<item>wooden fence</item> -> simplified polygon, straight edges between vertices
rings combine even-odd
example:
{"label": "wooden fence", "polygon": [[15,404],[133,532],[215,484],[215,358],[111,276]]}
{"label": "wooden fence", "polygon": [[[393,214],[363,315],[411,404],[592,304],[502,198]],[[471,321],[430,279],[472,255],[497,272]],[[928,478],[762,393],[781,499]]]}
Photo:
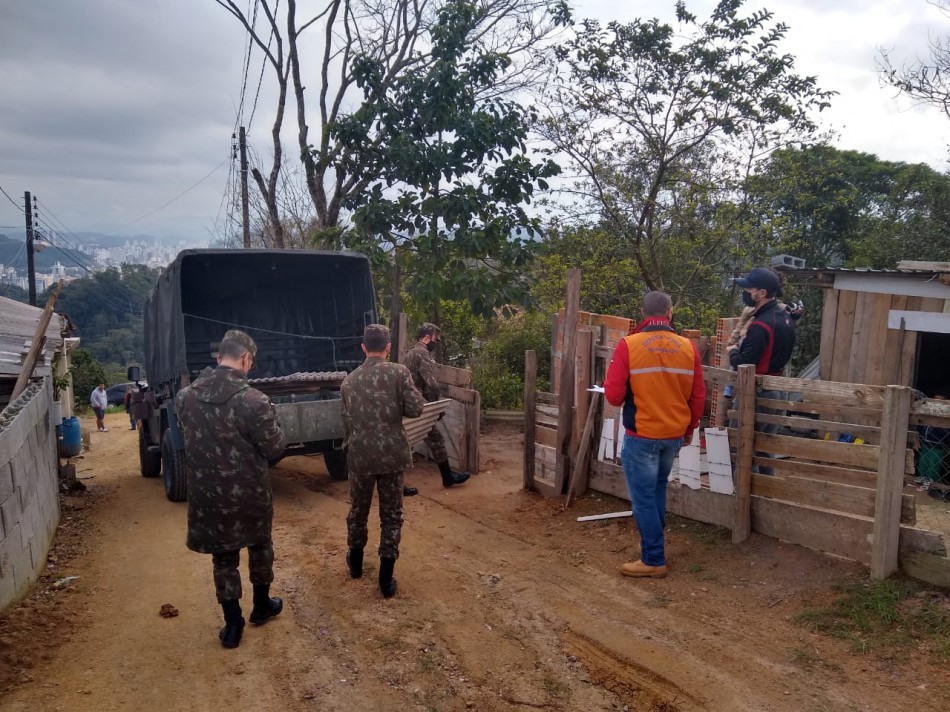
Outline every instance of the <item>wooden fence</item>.
{"label": "wooden fence", "polygon": [[[916,528],[914,497],[903,490],[914,475],[918,425],[933,425],[950,428],[950,402],[915,400],[913,390],[899,386],[880,386],[757,376],[750,365],[739,372],[705,367],[707,390],[714,394],[730,383],[737,395],[722,415],[729,447],[727,480],[731,470],[730,494],[712,486],[705,470],[693,488],[680,483],[676,467],[668,494],[668,512],[729,528],[735,542],[742,542],[753,531],[864,563],[876,578],[888,576],[900,566],[914,577],[950,587],[950,560],[941,534]],[[585,391],[612,351],[612,346],[594,340],[589,367],[583,349],[575,353],[570,418],[564,417],[564,395],[535,392],[534,354],[526,353],[524,486],[551,496],[582,494],[586,487],[627,499],[628,495],[616,447],[622,435],[617,409],[576,397],[581,388]],[[574,343],[585,343],[581,331],[597,332],[588,325],[579,329]],[[581,443],[585,422],[593,423],[589,440]],[[764,391],[779,391],[785,398],[764,398]],[[694,460],[709,459],[700,443]],[[761,468],[772,468],[774,475],[758,474]],[[588,419],[591,406],[597,411]]]}

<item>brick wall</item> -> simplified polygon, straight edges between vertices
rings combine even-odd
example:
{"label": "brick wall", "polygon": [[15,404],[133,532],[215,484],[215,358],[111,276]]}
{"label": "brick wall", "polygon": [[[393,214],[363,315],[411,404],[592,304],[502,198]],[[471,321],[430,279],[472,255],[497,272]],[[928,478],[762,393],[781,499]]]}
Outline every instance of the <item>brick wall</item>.
{"label": "brick wall", "polygon": [[52,396],[50,379],[46,378],[42,383],[34,383],[15,401],[9,404],[0,414],[0,611],[23,597],[46,566],[46,559],[60,517],[57,468],[56,433],[49,412]]}

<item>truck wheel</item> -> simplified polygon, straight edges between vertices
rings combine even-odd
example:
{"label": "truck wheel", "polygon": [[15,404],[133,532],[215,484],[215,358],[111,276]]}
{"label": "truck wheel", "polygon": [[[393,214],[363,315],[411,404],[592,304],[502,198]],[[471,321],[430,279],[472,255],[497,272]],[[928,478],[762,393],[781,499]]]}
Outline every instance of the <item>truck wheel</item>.
{"label": "truck wheel", "polygon": [[143,477],[155,477],[161,474],[162,461],[160,452],[150,452],[143,425],[139,430],[138,436],[139,442],[140,469]]}
{"label": "truck wheel", "polygon": [[162,471],[167,499],[174,502],[181,502],[187,500],[187,484],[185,468],[185,454],[183,450],[175,450],[170,433],[167,429],[162,438]]}
{"label": "truck wheel", "polygon": [[342,449],[330,449],[323,453],[325,464],[332,480],[335,481],[346,481],[348,477],[346,458],[346,451]]}

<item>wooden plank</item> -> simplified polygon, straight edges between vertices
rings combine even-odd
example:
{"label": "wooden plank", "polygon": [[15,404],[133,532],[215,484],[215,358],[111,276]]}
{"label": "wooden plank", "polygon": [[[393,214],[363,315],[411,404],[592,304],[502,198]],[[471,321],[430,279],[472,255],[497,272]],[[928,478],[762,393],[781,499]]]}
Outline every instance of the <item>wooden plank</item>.
{"label": "wooden plank", "polygon": [[756,432],[755,437],[755,449],[762,452],[818,461],[825,463],[873,470],[877,468],[881,448],[875,445],[843,443]]}
{"label": "wooden plank", "polygon": [[[917,368],[918,333],[907,330],[906,327],[899,329],[898,344],[900,351],[900,357],[898,364],[897,378],[895,384],[909,387],[913,385]],[[907,310],[920,310],[923,299],[918,296],[909,296],[907,300]]]}
{"label": "wooden plank", "polygon": [[472,374],[471,370],[458,368],[443,364],[434,363],[434,371],[436,378],[440,383],[465,388],[471,388],[472,384]]}
{"label": "wooden plank", "polygon": [[569,268],[567,272],[566,301],[558,385],[558,419],[557,424],[558,436],[555,488],[563,493],[569,475],[570,463],[570,453],[568,449],[571,441],[572,427],[576,346],[581,278],[581,270],[577,268]]}
{"label": "wooden plank", "polygon": [[[591,357],[591,351],[593,347],[593,333],[589,327],[579,327],[576,336],[576,351],[574,381],[574,419],[572,424],[571,453],[577,452],[587,417],[592,393],[587,390],[593,383],[593,361]],[[572,459],[572,463],[577,461]]]}
{"label": "wooden plank", "polygon": [[591,451],[593,447],[593,437],[595,429],[594,425],[600,412],[600,401],[602,394],[596,391],[591,399],[590,405],[575,457],[568,488],[566,506],[570,507],[576,497],[582,495],[586,490],[588,482],[588,471]]}
{"label": "wooden plank", "polygon": [[882,420],[882,430],[873,534],[871,566],[872,578],[882,579],[888,577],[897,570],[900,523],[900,504],[904,481],[903,477],[906,451],[906,424],[908,420],[912,393],[911,389],[888,385],[885,397],[884,416]]}
{"label": "wooden plank", "polygon": [[703,366],[704,379],[708,384],[711,383],[718,385],[731,385],[735,386],[737,382],[737,372],[730,369],[719,368],[711,366]]}
{"label": "wooden plank", "polygon": [[870,425],[880,421],[882,410],[873,408],[862,408],[854,406],[844,406],[831,403],[809,403],[781,400],[756,398],[757,406],[797,413],[808,413],[818,415],[826,419],[830,417],[842,417],[848,420],[861,419]]}
{"label": "wooden plank", "polygon": [[557,432],[555,428],[545,427],[538,425],[535,429],[535,442],[539,444],[551,447],[555,447],[557,438],[556,437]]}
{"label": "wooden plank", "polygon": [[544,392],[538,391],[536,394],[536,401],[541,404],[557,404],[557,395],[553,393]]}
{"label": "wooden plank", "polygon": [[[903,336],[899,330],[887,329],[885,345],[881,356],[877,356],[882,359],[882,369],[880,385],[899,384],[898,370],[901,353],[899,342]],[[889,309],[905,309],[907,302],[907,295],[891,295]]]}
{"label": "wooden plank", "polygon": [[[847,433],[864,439],[871,444],[877,444],[880,437],[880,428],[875,426],[861,425],[833,421],[792,416],[775,415],[759,413],[756,416],[756,422],[777,425],[802,432],[816,431],[820,433]],[[728,411],[729,416],[733,418],[736,411]]]}
{"label": "wooden plank", "polygon": [[944,588],[950,588],[950,558],[922,552],[908,552],[900,556],[900,565],[905,574],[928,584]]}
{"label": "wooden plank", "polygon": [[758,381],[763,389],[801,393],[803,397],[803,402],[822,403],[831,403],[866,408],[879,409],[883,408],[884,390],[883,386],[867,385],[859,381],[846,383],[788,378],[773,376],[759,376]]}
{"label": "wooden plank", "polygon": [[853,327],[857,297],[857,293],[853,291],[841,291],[839,295],[834,341],[834,351],[832,356],[831,371],[826,377],[828,380],[841,382],[846,380],[851,349],[851,343],[853,336]]}
{"label": "wooden plank", "polygon": [[902,322],[908,331],[920,331],[945,334],[950,333],[950,314],[938,313],[925,311],[889,310],[887,321],[890,329],[899,329]]}
{"label": "wooden plank", "polygon": [[466,471],[472,474],[477,474],[480,468],[479,441],[480,432],[481,400],[480,392],[474,391],[475,397],[474,401],[466,406],[465,410],[467,422],[466,424],[467,432]]}
{"label": "wooden plank", "polygon": [[556,419],[558,415],[558,411],[557,407],[542,403],[539,403],[536,407],[537,415],[545,415]]}
{"label": "wooden plank", "polygon": [[856,298],[854,319],[848,364],[844,380],[851,383],[866,383],[866,369],[868,361],[868,347],[870,339],[870,324],[872,317],[871,311],[874,301],[874,293],[858,293]]}
{"label": "wooden plank", "polygon": [[864,487],[875,488],[877,475],[876,471],[844,468],[808,461],[786,458],[781,459],[757,457],[752,461],[757,465],[773,467],[777,474],[787,477],[793,476],[802,478]]}
{"label": "wooden plank", "polygon": [[[868,517],[874,517],[876,493],[874,487],[863,487],[821,480],[796,477],[768,476],[753,473],[752,496],[760,496],[792,502],[798,504]],[[916,519],[915,500],[913,496],[908,494],[901,498],[900,522],[914,525]],[[773,460],[760,458],[768,466],[772,466]]]}
{"label": "wooden plank", "polygon": [[544,413],[538,409],[536,416],[536,421],[537,425],[551,428],[557,431],[557,418]]}
{"label": "wooden plank", "polygon": [[834,341],[837,317],[839,290],[829,289],[824,292],[819,355],[819,378],[830,379],[831,371],[831,366],[834,350]]}
{"label": "wooden plank", "polygon": [[736,492],[735,513],[732,525],[732,543],[740,543],[746,540],[751,532],[751,493],[753,449],[755,439],[755,367],[749,363],[739,367],[736,394],[739,400],[739,408],[737,449]]}
{"label": "wooden plank", "polygon": [[441,387],[443,394],[461,403],[470,404],[474,402],[478,395],[477,391],[459,387],[454,385],[443,385]]}
{"label": "wooden plank", "polygon": [[941,418],[950,419],[950,400],[930,399],[923,399],[914,402],[911,408],[912,415],[930,416]]}
{"label": "wooden plank", "polygon": [[534,492],[536,425],[537,427],[536,402],[537,360],[535,351],[528,349],[525,353],[524,388],[524,408],[525,412],[524,427],[524,438],[523,489]]}
{"label": "wooden plank", "polygon": [[928,261],[902,260],[898,262],[897,270],[914,270],[940,272],[950,272],[950,262]]}

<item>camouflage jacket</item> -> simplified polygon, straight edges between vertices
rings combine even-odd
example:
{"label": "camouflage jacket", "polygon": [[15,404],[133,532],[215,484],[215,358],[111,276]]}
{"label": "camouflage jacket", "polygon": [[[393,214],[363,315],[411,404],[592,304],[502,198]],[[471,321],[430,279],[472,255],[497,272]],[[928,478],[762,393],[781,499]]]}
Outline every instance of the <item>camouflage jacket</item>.
{"label": "camouflage jacket", "polygon": [[412,456],[402,421],[403,417],[420,417],[425,400],[413,385],[408,369],[404,366],[386,361],[378,357],[370,357],[345,378],[342,385],[342,406],[347,452],[347,465],[350,475],[381,474],[405,470],[412,465]]}
{"label": "camouflage jacket", "polygon": [[281,455],[286,443],[269,398],[249,385],[243,372],[226,367],[204,370],[193,383],[179,392],[175,400],[178,417],[184,433],[188,499],[188,548],[203,553],[234,551],[244,547],[270,543],[273,514],[272,494],[268,463]]}
{"label": "camouflage jacket", "polygon": [[441,390],[435,374],[435,362],[425,345],[417,342],[406,354],[406,365],[410,372],[415,386],[423,395],[428,403],[441,399]]}

